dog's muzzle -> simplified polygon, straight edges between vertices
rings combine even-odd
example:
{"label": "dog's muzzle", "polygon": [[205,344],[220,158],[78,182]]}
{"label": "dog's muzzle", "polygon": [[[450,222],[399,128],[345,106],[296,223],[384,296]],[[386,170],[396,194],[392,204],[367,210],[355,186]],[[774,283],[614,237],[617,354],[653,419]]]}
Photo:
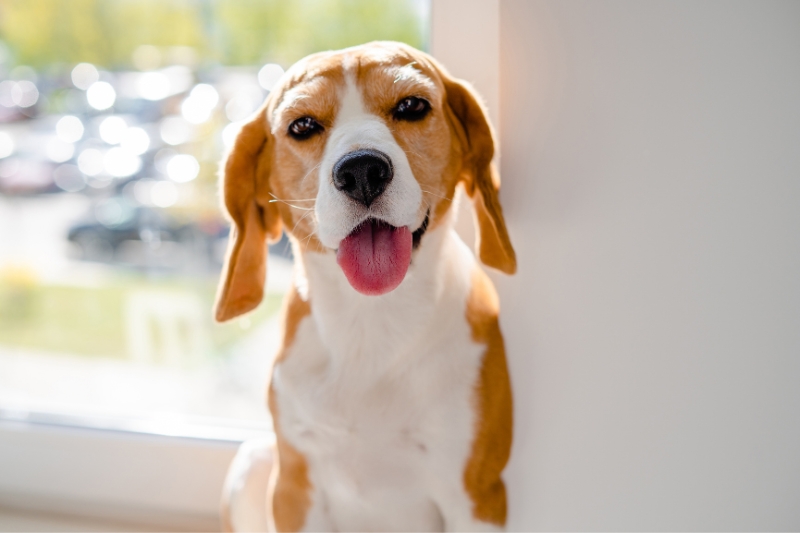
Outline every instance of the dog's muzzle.
{"label": "dog's muzzle", "polygon": [[393,178],[393,168],[390,158],[385,154],[377,150],[369,149],[362,149],[345,154],[333,167],[333,181],[336,189],[343,192],[351,198],[367,207],[371,205],[374,200],[382,194]]}

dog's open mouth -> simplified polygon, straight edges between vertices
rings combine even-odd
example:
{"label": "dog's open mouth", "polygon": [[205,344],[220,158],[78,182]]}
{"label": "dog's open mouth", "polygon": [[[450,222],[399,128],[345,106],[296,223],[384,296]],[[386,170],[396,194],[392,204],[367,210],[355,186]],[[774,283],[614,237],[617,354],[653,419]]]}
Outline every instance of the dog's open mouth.
{"label": "dog's open mouth", "polygon": [[392,291],[402,282],[410,265],[413,239],[412,233],[408,227],[395,227],[375,219],[368,219],[356,228],[341,242],[337,251],[337,261],[351,285],[359,292],[368,295],[380,295]]}

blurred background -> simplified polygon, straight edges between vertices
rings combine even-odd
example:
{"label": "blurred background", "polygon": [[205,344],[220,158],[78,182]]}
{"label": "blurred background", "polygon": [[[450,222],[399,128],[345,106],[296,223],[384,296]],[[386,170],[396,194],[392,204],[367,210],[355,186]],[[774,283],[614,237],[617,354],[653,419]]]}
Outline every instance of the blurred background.
{"label": "blurred background", "polygon": [[258,311],[223,326],[212,322],[211,308],[228,235],[217,192],[217,165],[243,120],[260,105],[285,68],[309,53],[381,39],[399,40],[426,50],[430,6],[423,0],[0,0],[0,416],[13,418],[21,413],[58,413],[74,416],[188,421],[259,430],[270,424],[263,401],[267,372],[277,339],[276,313],[291,276],[292,253],[285,239],[270,248],[268,294]]}

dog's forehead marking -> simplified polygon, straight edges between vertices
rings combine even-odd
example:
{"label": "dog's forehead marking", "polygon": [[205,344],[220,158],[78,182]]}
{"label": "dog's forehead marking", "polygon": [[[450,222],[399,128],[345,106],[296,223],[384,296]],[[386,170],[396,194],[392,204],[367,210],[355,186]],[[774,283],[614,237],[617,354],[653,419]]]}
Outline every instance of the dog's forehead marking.
{"label": "dog's forehead marking", "polygon": [[343,54],[341,62],[342,68],[346,75],[350,73],[354,69],[358,67],[359,62],[355,55],[355,54],[349,53]]}
{"label": "dog's forehead marking", "polygon": [[345,77],[345,86],[340,99],[340,108],[335,121],[335,125],[338,126],[358,119],[362,119],[369,115],[364,105],[363,96],[356,84],[355,78],[353,74],[349,73]]}

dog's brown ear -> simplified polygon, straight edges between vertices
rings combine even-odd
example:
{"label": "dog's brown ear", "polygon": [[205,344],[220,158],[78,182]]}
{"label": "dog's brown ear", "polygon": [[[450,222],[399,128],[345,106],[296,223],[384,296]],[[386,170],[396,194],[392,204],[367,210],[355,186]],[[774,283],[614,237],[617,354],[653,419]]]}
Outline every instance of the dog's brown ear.
{"label": "dog's brown ear", "polygon": [[266,118],[266,111],[263,107],[252,120],[244,125],[225,161],[222,177],[222,192],[225,208],[232,222],[227,255],[218,290],[215,307],[215,317],[217,321],[225,321],[254,309],[262,300],[266,278],[267,239],[276,240],[281,237],[282,225],[276,204],[263,200],[268,194],[273,149],[270,145],[273,141]]}
{"label": "dog's brown ear", "polygon": [[493,132],[489,123],[486,111],[474,89],[464,81],[453,78],[442,69],[441,73],[446,92],[446,102],[455,119],[454,127],[461,146],[463,162],[462,173],[465,189],[473,201],[477,230],[475,247],[480,260],[486,265],[500,270],[508,274],[513,274],[516,270],[516,256],[509,237],[498,196],[500,181],[499,173],[492,161],[495,145]]}

